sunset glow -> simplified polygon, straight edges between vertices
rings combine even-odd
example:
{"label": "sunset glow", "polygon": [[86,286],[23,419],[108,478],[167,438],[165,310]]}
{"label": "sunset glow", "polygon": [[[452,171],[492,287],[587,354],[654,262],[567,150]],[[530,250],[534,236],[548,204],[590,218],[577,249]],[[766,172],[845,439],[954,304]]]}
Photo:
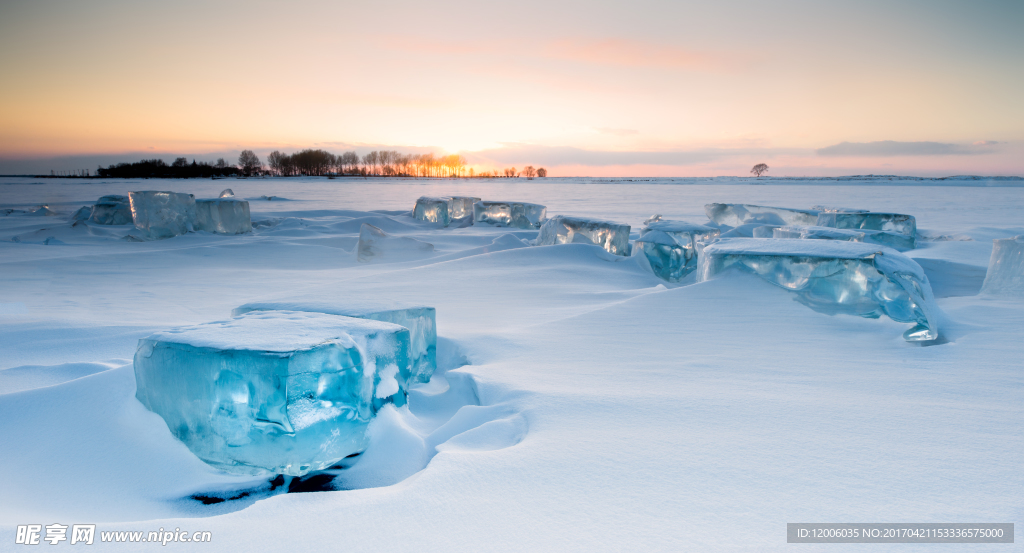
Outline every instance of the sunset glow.
{"label": "sunset glow", "polygon": [[[1020,3],[988,2],[970,4],[923,2],[766,6],[751,2],[705,5],[653,1],[627,5],[551,6],[539,3],[466,7],[402,3],[388,7],[307,1],[301,10],[257,2],[182,3],[169,11],[158,5],[105,0],[87,5],[69,2],[18,2],[0,7],[0,55],[5,85],[0,92],[0,167],[50,168],[55,157],[80,156],[81,162],[140,156],[236,157],[238,152],[324,148],[335,152],[384,148],[412,152],[463,153],[474,167],[547,163],[553,175],[687,175],[744,174],[753,163],[768,162],[774,174],[841,174],[885,171],[916,174],[1024,174],[1024,108],[1018,98],[1024,75],[1019,69],[1024,42],[1016,27],[1024,19]],[[824,155],[819,151],[843,143],[941,143],[954,148],[943,152],[902,154]],[[529,154],[573,147],[593,155],[544,159]],[[661,153],[667,161],[647,162]]]}

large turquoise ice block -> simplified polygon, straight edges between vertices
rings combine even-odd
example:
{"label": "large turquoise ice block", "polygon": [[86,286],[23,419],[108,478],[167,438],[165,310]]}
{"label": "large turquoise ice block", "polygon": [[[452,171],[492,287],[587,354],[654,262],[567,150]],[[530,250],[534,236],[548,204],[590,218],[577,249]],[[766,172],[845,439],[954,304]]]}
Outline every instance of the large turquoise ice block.
{"label": "large turquoise ice block", "polygon": [[322,313],[380,321],[400,325],[410,331],[410,363],[409,370],[401,374],[401,383],[404,389],[415,382],[428,382],[436,369],[436,346],[437,340],[435,308],[416,304],[394,302],[378,300],[349,299],[341,301],[291,301],[285,300],[261,302],[251,302],[234,309],[231,315],[236,316],[253,311],[268,311],[279,310]]}
{"label": "large turquoise ice block", "polygon": [[138,401],[163,418],[172,434],[206,463],[234,473],[300,475],[329,467],[344,457],[361,451],[367,446],[366,428],[379,407],[388,402],[404,405],[405,393],[398,384],[399,374],[408,370],[409,333],[405,328],[389,323],[317,313],[263,311],[245,314],[229,320],[159,332],[139,341],[134,360]]}
{"label": "large turquoise ice block", "polygon": [[705,211],[709,219],[717,224],[737,227],[745,224],[756,223],[786,225],[814,225],[817,220],[819,212],[815,210],[806,210],[746,204],[731,204],[713,203],[705,205]]}
{"label": "large turquoise ice block", "polygon": [[413,217],[418,220],[434,223],[438,223],[445,227],[449,225],[452,219],[453,201],[452,197],[428,197],[424,196],[417,199],[413,212]]}
{"label": "large turquoise ice block", "polygon": [[91,209],[89,217],[90,222],[101,225],[124,225],[133,223],[132,213],[128,196],[116,195],[108,195],[99,198],[96,203]]}
{"label": "large turquoise ice block", "polygon": [[481,201],[481,198],[477,197],[454,196],[451,197],[452,203],[450,214],[451,220],[455,220],[468,218],[472,223],[473,211],[473,207],[475,203]]}
{"label": "large turquoise ice block", "polygon": [[847,314],[876,318],[884,314],[898,322],[914,323],[914,327],[903,334],[907,341],[930,341],[938,338],[937,316],[938,310],[929,282],[922,268],[913,260],[890,248],[872,244],[830,240],[774,239],[753,239],[737,238],[721,240],[704,248],[700,258],[698,280],[705,281],[729,269],[736,269],[757,275],[768,282],[797,294],[797,299],[814,310],[830,314]]}
{"label": "large turquoise ice block", "polygon": [[523,202],[491,201],[478,201],[473,206],[474,223],[481,223],[504,227],[527,229],[538,229],[546,218],[546,206]]}
{"label": "large turquoise ice block", "polygon": [[141,191],[129,193],[129,201],[134,224],[147,239],[164,239],[194,231],[197,220],[196,205],[194,195],[190,194],[161,191]]}
{"label": "large turquoise ice block", "polygon": [[231,196],[214,199],[195,199],[197,216],[195,230],[221,234],[239,234],[251,232],[252,228],[249,203],[245,200],[237,199]]}
{"label": "large turquoise ice block", "polygon": [[563,216],[559,215],[545,221],[541,227],[537,241],[537,245],[551,245],[573,243],[581,243],[598,245],[607,251],[617,255],[628,256],[630,251],[629,244],[630,225],[595,219]]}
{"label": "large turquoise ice block", "polygon": [[866,229],[861,230],[816,226],[786,226],[774,229],[773,238],[780,238],[819,239],[874,243],[902,251],[913,249],[914,243],[910,237],[899,233]]}
{"label": "large turquoise ice block", "polygon": [[865,231],[868,236],[867,240],[886,245],[901,250],[908,250],[916,248],[916,218],[910,215],[895,213],[871,212],[821,212],[814,224],[818,226]]}
{"label": "large turquoise ice block", "polygon": [[1024,297],[1024,235],[1010,238],[994,239],[990,262],[982,288],[980,293],[993,295],[1019,296]]}
{"label": "large turquoise ice block", "polygon": [[677,282],[691,273],[697,268],[699,251],[705,243],[719,237],[720,229],[680,221],[660,220],[648,224],[641,232],[641,236],[634,244],[646,257],[656,275],[669,282]]}

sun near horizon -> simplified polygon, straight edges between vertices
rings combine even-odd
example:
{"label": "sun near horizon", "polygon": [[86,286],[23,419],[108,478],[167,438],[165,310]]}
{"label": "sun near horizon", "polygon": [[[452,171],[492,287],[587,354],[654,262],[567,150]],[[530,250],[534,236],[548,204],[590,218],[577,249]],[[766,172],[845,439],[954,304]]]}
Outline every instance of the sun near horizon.
{"label": "sun near horizon", "polygon": [[260,154],[313,148],[364,153],[373,149],[463,154],[474,167],[545,165],[553,176],[708,176],[746,173],[754,163],[765,162],[779,175],[900,174],[1024,174],[1024,108],[1018,97],[1024,78],[1022,71],[1024,5],[1016,2],[879,2],[765,5],[748,1],[709,3],[655,1],[578,5],[535,2],[486,4],[465,9],[454,3],[424,5],[405,1],[387,6],[312,1],[280,7],[236,1],[184,2],[175,7],[102,0],[87,4],[55,1],[6,3],[0,9],[0,60],[6,85],[0,89],[0,173],[136,161],[143,156],[211,160],[251,149]]}

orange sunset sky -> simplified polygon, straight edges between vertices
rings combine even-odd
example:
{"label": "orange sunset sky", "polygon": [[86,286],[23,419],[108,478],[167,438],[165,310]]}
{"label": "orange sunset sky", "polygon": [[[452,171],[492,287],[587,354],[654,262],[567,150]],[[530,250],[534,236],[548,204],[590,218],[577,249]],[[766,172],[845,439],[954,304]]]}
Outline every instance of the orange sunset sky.
{"label": "orange sunset sky", "polygon": [[1024,1],[752,2],[619,1],[411,2],[124,1],[9,0],[0,5],[0,174],[84,168],[145,157],[236,158],[240,149],[252,149],[263,158],[271,151],[322,148],[336,153],[384,148],[408,152],[462,153],[477,170],[529,164],[548,167],[552,176],[705,176],[746,174],[753,163],[767,162],[775,175],[912,174],[1024,175]]}

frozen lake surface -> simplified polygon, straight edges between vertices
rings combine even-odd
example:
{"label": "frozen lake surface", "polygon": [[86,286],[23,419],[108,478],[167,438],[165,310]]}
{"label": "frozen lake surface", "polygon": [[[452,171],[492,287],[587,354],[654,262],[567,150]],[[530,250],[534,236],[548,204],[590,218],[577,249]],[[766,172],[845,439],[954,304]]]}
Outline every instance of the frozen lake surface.
{"label": "frozen lake surface", "polygon": [[[889,181],[702,179],[379,180],[375,179],[72,180],[0,177],[0,471],[0,543],[9,548],[17,525],[96,523],[98,531],[210,530],[217,550],[490,551],[671,551],[786,550],[786,522],[1021,522],[1024,518],[1024,299],[979,295],[994,240],[1024,234],[1024,190],[1021,181]],[[131,361],[138,339],[159,330],[226,319],[242,303],[283,299],[312,301],[381,298],[437,307],[438,370],[431,382],[414,387],[407,408],[386,407],[372,424],[368,451],[331,474],[342,491],[285,494],[259,479],[224,474],[202,463],[172,437],[162,419],[137,402]],[[905,253],[925,269],[945,318],[940,343],[925,347],[903,341],[904,323],[814,313],[785,292],[749,275],[729,274],[708,282],[665,283],[636,261],[584,244],[530,247],[537,231],[476,226],[441,229],[408,216],[417,197],[453,195],[544,204],[552,215],[598,218],[631,225],[633,239],[651,214],[703,224],[705,203],[739,203],[808,209],[820,205],[911,214],[918,220],[919,248]],[[236,236],[195,233],[147,243],[123,240],[131,226],[70,226],[71,213],[105,195],[160,189],[214,199],[226,187],[250,202],[254,232]],[[360,263],[355,250],[363,222],[390,235],[432,244],[434,249],[381,246],[383,254]],[[813,550],[854,551],[864,546],[828,545]],[[918,550],[920,546],[891,544],[885,550]],[[31,214],[45,204],[55,215]]]}

